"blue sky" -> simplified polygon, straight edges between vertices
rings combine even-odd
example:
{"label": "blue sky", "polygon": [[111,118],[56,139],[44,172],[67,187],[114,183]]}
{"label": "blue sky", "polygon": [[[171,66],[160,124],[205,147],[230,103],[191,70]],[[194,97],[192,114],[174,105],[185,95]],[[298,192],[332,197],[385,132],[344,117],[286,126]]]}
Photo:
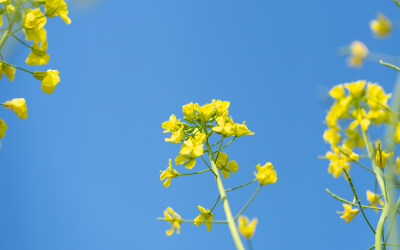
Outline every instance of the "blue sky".
{"label": "blue sky", "polygon": [[[49,66],[32,69],[59,69],[61,80],[53,95],[43,94],[38,81],[19,71],[13,84],[4,79],[0,83],[3,100],[24,96],[28,103],[29,119],[19,120],[11,111],[1,110],[1,116],[10,127],[2,143],[0,166],[0,248],[16,250],[77,249],[234,249],[228,228],[224,225],[213,225],[211,231],[189,224],[183,224],[181,234],[168,237],[164,233],[170,226],[155,219],[170,205],[184,218],[193,218],[198,215],[197,204],[210,208],[217,197],[217,188],[210,174],[173,179],[171,187],[165,189],[159,179],[159,170],[167,168],[168,159],[177,156],[180,147],[165,142],[160,124],[172,114],[181,115],[181,106],[189,102],[208,103],[212,98],[231,101],[230,113],[237,122],[244,121],[256,135],[244,137],[234,143],[227,152],[239,165],[239,172],[224,182],[227,189],[252,180],[256,164],[271,161],[278,172],[278,183],[264,187],[245,213],[248,217],[258,217],[259,223],[253,242],[255,249],[363,249],[373,244],[371,231],[360,215],[347,225],[336,213],[343,206],[325,192],[325,187],[351,200],[351,191],[343,178],[335,179],[327,173],[328,161],[316,159],[330,148],[322,140],[323,120],[330,103],[325,92],[335,84],[362,79],[380,83],[388,92],[392,91],[397,73],[376,63],[368,62],[359,70],[346,67],[345,58],[337,56],[337,49],[355,40],[364,41],[371,51],[397,55],[396,45],[400,42],[398,29],[386,40],[374,39],[369,29],[369,23],[380,10],[394,22],[399,21],[398,8],[390,1],[260,1],[187,1],[181,0],[159,1],[103,1],[84,10],[75,4],[69,6],[72,24],[67,26],[57,17],[47,23],[50,60]],[[236,214],[256,188],[256,184],[228,194],[232,208]],[[352,170],[354,183],[359,190],[373,189],[371,177],[355,166]],[[11,63],[22,65],[28,53],[23,46],[15,44],[7,57]],[[215,209],[215,219],[223,219],[222,206]],[[378,217],[373,211],[368,214],[375,225]],[[205,168],[199,163],[197,171]],[[178,165],[177,171],[186,171]]]}

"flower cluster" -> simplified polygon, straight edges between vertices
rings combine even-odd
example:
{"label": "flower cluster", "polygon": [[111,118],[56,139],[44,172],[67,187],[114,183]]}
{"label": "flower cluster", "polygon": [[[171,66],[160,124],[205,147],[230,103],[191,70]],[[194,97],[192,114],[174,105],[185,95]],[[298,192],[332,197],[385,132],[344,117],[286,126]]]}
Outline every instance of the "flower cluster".
{"label": "flower cluster", "polygon": [[[52,94],[56,86],[60,81],[59,70],[35,71],[31,71],[5,61],[1,52],[1,49],[10,37],[29,49],[29,53],[25,61],[27,65],[46,65],[49,61],[50,57],[47,51],[48,45],[46,28],[44,28],[48,18],[59,16],[66,24],[72,23],[68,15],[67,5],[64,0],[46,0],[42,1],[30,0],[25,1],[15,0],[0,0],[0,26],[4,26],[0,41],[0,79],[4,73],[11,82],[15,79],[16,68],[31,74],[35,78],[41,82],[41,89],[48,94]],[[21,119],[27,118],[27,110],[24,98],[18,98],[1,104],[6,108],[13,109]],[[3,120],[0,120],[0,138],[4,137],[7,126]],[[18,37],[18,33],[22,30],[25,35],[26,43]],[[5,16],[6,22],[2,21]],[[32,44],[27,44],[32,41]]]}
{"label": "flower cluster", "polygon": [[[236,161],[231,159],[226,152],[221,152],[235,140],[245,135],[254,135],[244,123],[236,123],[229,114],[230,101],[212,100],[212,102],[202,105],[191,103],[182,106],[182,111],[184,116],[182,120],[177,118],[173,113],[168,120],[162,123],[163,133],[171,133],[169,137],[165,138],[166,142],[181,144],[179,152],[175,157],[174,161],[176,165],[183,165],[189,172],[202,161],[208,168],[197,172],[182,173],[173,168],[171,158],[167,168],[161,171],[160,180],[164,182],[164,187],[169,187],[173,178],[210,172],[217,183],[219,194],[218,198],[214,205],[211,209],[207,209],[202,206],[198,206],[200,213],[197,217],[192,220],[182,220],[170,207],[166,210],[164,218],[158,218],[161,220],[168,221],[172,227],[166,234],[170,236],[176,227],[178,234],[181,222],[191,222],[197,226],[204,224],[209,232],[214,218],[213,211],[220,200],[223,204],[227,220],[218,222],[228,224],[235,241],[236,246],[241,250],[238,233],[240,232],[244,237],[249,239],[253,236],[257,222],[257,220],[248,223],[247,217],[240,217],[241,215],[261,188],[266,185],[277,182],[277,174],[270,162],[266,163],[263,167],[260,163],[256,167],[255,179],[238,187],[224,190],[221,176],[227,179],[239,170],[239,165]],[[243,187],[257,181],[259,185],[255,193],[239,214],[233,217],[230,210],[226,193]],[[239,219],[239,225],[237,229],[235,221]],[[209,164],[204,156],[204,155],[208,156]],[[197,160],[201,157],[201,161]]]}

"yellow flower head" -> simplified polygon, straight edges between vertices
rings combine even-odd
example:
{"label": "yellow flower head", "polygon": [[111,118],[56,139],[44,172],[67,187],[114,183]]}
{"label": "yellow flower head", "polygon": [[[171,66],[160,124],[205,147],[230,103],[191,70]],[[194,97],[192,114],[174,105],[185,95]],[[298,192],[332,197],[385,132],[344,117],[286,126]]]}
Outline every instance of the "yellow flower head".
{"label": "yellow flower head", "polygon": [[185,141],[181,147],[180,154],[175,158],[175,162],[178,166],[179,165],[183,164],[186,168],[190,169],[194,167],[196,162],[195,158],[200,156],[203,155],[204,151],[203,147],[203,143],[206,137],[207,136],[203,133],[198,132],[196,135],[189,138]]}
{"label": "yellow flower head", "polygon": [[343,99],[345,96],[345,92],[344,88],[342,84],[340,84],[335,86],[329,91],[329,95],[337,100]]}
{"label": "yellow flower head", "polygon": [[10,81],[13,81],[15,76],[15,72],[16,72],[15,68],[9,66],[9,65],[2,63],[0,63],[0,80],[3,74],[7,74],[6,75]]}
{"label": "yellow flower head", "polygon": [[1,119],[0,120],[0,138],[4,138],[5,134],[5,130],[9,129],[8,128],[6,123]]}
{"label": "yellow flower head", "polygon": [[245,120],[243,123],[244,124],[240,124],[236,123],[233,131],[233,135],[237,137],[240,137],[244,135],[254,135],[254,132],[250,131],[245,124]]}
{"label": "yellow flower head", "polygon": [[366,131],[368,128],[371,122],[368,118],[364,109],[358,109],[353,111],[353,117],[356,119],[349,125],[349,129],[354,130],[359,124],[363,131]]}
{"label": "yellow flower head", "polygon": [[25,28],[39,30],[44,27],[45,23],[46,25],[47,20],[43,13],[40,10],[40,8],[38,8],[28,12],[25,16],[24,25]]}
{"label": "yellow flower head", "polygon": [[333,146],[335,146],[340,142],[341,138],[340,133],[339,133],[337,128],[330,128],[326,130],[325,131],[323,135],[323,139]]}
{"label": "yellow flower head", "polygon": [[353,41],[350,46],[350,50],[349,65],[355,67],[361,67],[365,58],[366,58],[369,52],[368,49],[365,44],[359,41]]}
{"label": "yellow flower head", "polygon": [[34,43],[31,48],[31,52],[28,56],[26,60],[26,63],[29,65],[43,65],[47,64],[50,58],[49,54],[46,52],[48,45],[47,41],[43,41],[39,47],[39,44],[38,43]]}
{"label": "yellow flower head", "polygon": [[[374,193],[369,190],[366,191],[367,199],[372,207],[377,207],[377,204],[379,204],[383,207],[384,207],[384,203],[380,198],[379,200],[379,195],[378,195]],[[378,210],[375,209],[376,213]]]}
{"label": "yellow flower head", "polygon": [[214,106],[212,103],[206,104],[202,106],[196,103],[194,106],[195,109],[198,113],[198,115],[201,121],[206,122],[211,118],[214,110]]}
{"label": "yellow flower head", "polygon": [[213,99],[212,102],[216,110],[217,116],[228,116],[228,109],[230,105],[230,103],[229,101],[225,101],[217,100]]}
{"label": "yellow flower head", "polygon": [[362,97],[365,93],[364,86],[365,88],[366,81],[364,80],[360,80],[353,82],[344,84],[345,88],[348,90],[350,94],[354,99],[358,99]]}
{"label": "yellow flower head", "polygon": [[378,149],[376,151],[376,162],[379,167],[383,169],[384,168],[385,168],[387,160],[388,159],[395,153],[392,152],[388,153],[382,150],[380,144],[380,142],[378,142]]}
{"label": "yellow flower head", "polygon": [[221,152],[218,154],[218,158],[216,160],[216,164],[219,170],[221,170],[222,174],[225,178],[228,178],[230,176],[230,172],[231,172],[235,173],[238,169],[239,167],[235,160],[228,161],[228,157],[226,153]]}
{"label": "yellow flower head", "polygon": [[173,114],[172,114],[169,119],[169,120],[162,123],[162,128],[166,130],[163,131],[163,133],[174,132],[180,129],[179,122],[181,120],[177,120],[176,116]]}
{"label": "yellow flower head", "polygon": [[32,29],[28,29],[24,28],[23,30],[25,34],[25,39],[28,41],[32,41],[37,44],[39,43],[47,40],[47,33],[45,29],[43,28],[42,28],[38,30]]}
{"label": "yellow flower head", "polygon": [[35,71],[34,73],[34,77],[37,79],[42,81],[41,89],[46,93],[48,94],[52,94],[54,90],[56,85],[60,82],[59,71],[57,70],[52,70],[50,69],[46,71],[48,72],[40,71]]}
{"label": "yellow flower head", "polygon": [[367,103],[370,105],[371,109],[380,109],[383,107],[387,107],[386,105],[388,101],[391,96],[391,94],[385,94],[385,92],[381,86],[379,84],[375,83],[368,83],[367,88],[366,95],[367,99]]}
{"label": "yellow flower head", "polygon": [[184,119],[187,120],[193,120],[195,117],[195,111],[193,103],[192,102],[188,104],[187,104],[182,107],[182,110],[184,115]]}
{"label": "yellow flower head", "polygon": [[172,134],[170,138],[165,138],[165,141],[168,142],[175,143],[179,143],[183,140],[184,134],[185,134],[183,130],[183,125],[181,128],[176,131],[172,132]]}
{"label": "yellow flower head", "polygon": [[45,11],[45,15],[48,17],[54,17],[58,15],[63,19],[66,24],[70,24],[71,23],[71,19],[66,15],[68,15],[67,4],[62,0],[47,0],[45,4],[44,3]]}
{"label": "yellow flower head", "polygon": [[16,98],[9,101],[6,101],[4,104],[5,108],[10,109],[11,109],[17,114],[20,119],[24,119],[28,117],[27,110],[27,106],[24,98]]}
{"label": "yellow flower head", "polygon": [[379,13],[377,19],[371,21],[370,24],[370,28],[373,33],[378,37],[383,38],[387,36],[391,33],[392,27],[391,21],[387,18],[381,13]]}
{"label": "yellow flower head", "polygon": [[277,174],[275,170],[273,170],[273,166],[271,162],[268,162],[263,166],[261,168],[259,163],[256,167],[256,168],[258,171],[258,173],[256,173],[256,179],[259,181],[260,185],[266,185],[271,183],[275,183],[277,180]]}
{"label": "yellow flower head", "polygon": [[357,209],[353,209],[351,205],[347,204],[343,204],[344,209],[344,213],[343,214],[340,218],[345,219],[346,224],[347,223],[349,222],[358,214],[359,210]]}
{"label": "yellow flower head", "polygon": [[159,171],[161,172],[160,179],[161,181],[167,178],[167,179],[164,183],[164,187],[167,188],[171,183],[171,178],[175,178],[179,176],[179,173],[174,169],[172,167],[171,159],[169,159],[169,165],[167,169],[163,171]]}
{"label": "yellow flower head", "polygon": [[245,216],[240,216],[238,224],[238,227],[240,232],[245,238],[250,239],[252,238],[255,232],[256,227],[258,220],[255,218],[250,221],[250,223],[249,224],[249,219]]}
{"label": "yellow flower head", "polygon": [[166,235],[171,236],[176,228],[177,235],[178,234],[180,233],[180,227],[182,220],[178,213],[177,213],[170,207],[168,207],[164,212],[165,220],[169,222],[171,225],[171,229],[166,231]]}
{"label": "yellow flower head", "polygon": [[205,223],[207,227],[207,231],[210,231],[211,229],[211,222],[213,218],[213,216],[212,212],[208,209],[206,209],[199,205],[198,208],[200,210],[200,214],[194,220],[194,224],[197,226],[202,225],[200,224]]}
{"label": "yellow flower head", "polygon": [[212,128],[212,130],[227,137],[228,137],[234,134],[235,124],[230,117],[222,116],[218,116],[216,119],[218,125]]}

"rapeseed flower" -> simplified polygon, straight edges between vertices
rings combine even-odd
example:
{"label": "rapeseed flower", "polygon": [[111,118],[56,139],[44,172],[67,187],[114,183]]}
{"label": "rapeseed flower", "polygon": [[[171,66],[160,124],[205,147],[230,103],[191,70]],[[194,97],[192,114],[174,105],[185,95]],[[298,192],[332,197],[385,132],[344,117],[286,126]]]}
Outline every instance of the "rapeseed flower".
{"label": "rapeseed flower", "polygon": [[343,214],[340,218],[345,219],[346,224],[347,223],[349,222],[358,214],[359,210],[357,209],[353,209],[351,205],[347,204],[343,204],[344,209],[344,213]]}
{"label": "rapeseed flower", "polygon": [[216,115],[219,116],[228,116],[228,109],[230,105],[230,103],[229,101],[225,101],[217,100],[213,99],[212,102],[216,110]]}
{"label": "rapeseed flower", "polygon": [[348,61],[350,66],[357,67],[361,67],[365,58],[366,58],[369,52],[368,49],[365,44],[359,41],[353,41],[350,46],[350,56]]}
{"label": "rapeseed flower", "polygon": [[70,24],[71,23],[71,19],[66,15],[68,15],[67,4],[62,0],[46,0],[45,5],[44,3],[45,11],[45,15],[48,17],[54,17],[58,15],[59,16],[63,19],[66,24]]}
{"label": "rapeseed flower", "polygon": [[0,63],[0,80],[3,74],[7,74],[6,75],[10,81],[13,81],[15,76],[15,72],[16,72],[15,68],[12,67],[4,63]]}
{"label": "rapeseed flower", "polygon": [[163,171],[159,171],[161,172],[160,179],[161,181],[167,178],[165,182],[163,183],[165,188],[167,188],[171,183],[171,178],[175,178],[179,176],[179,173],[174,169],[172,167],[171,159],[169,159],[169,165],[167,169]]}
{"label": "rapeseed flower", "polygon": [[47,41],[43,41],[40,45],[40,47],[38,43],[34,43],[31,48],[31,52],[28,56],[26,60],[26,63],[29,65],[43,65],[47,64],[50,58],[50,57],[46,51],[48,46],[48,45]]}
{"label": "rapeseed flower", "polygon": [[195,109],[198,113],[198,115],[201,121],[206,122],[208,122],[211,118],[214,110],[214,106],[212,103],[206,104],[202,106],[201,106],[197,103],[193,105]]}
{"label": "rapeseed flower", "polygon": [[46,17],[45,16],[41,11],[40,8],[36,8],[36,9],[30,11],[25,15],[24,26],[25,28],[39,30],[43,28],[47,21]]}
{"label": "rapeseed flower", "polygon": [[11,109],[17,114],[20,119],[23,119],[27,118],[28,114],[27,113],[27,106],[24,98],[16,98],[9,101],[7,101],[4,103],[4,107],[8,109]]}
{"label": "rapeseed flower", "polygon": [[218,125],[213,127],[212,130],[227,137],[228,137],[234,134],[235,124],[230,117],[222,116],[218,116],[216,119],[216,121]]}
{"label": "rapeseed flower", "polygon": [[208,209],[206,209],[199,205],[198,208],[200,210],[200,214],[194,220],[194,224],[197,226],[202,225],[200,224],[205,223],[207,227],[207,231],[210,231],[211,229],[211,224],[213,217],[213,216],[212,212]]}
{"label": "rapeseed flower", "polygon": [[260,185],[266,185],[271,183],[275,183],[277,180],[277,174],[275,170],[273,170],[273,166],[271,162],[267,162],[264,166],[261,166],[259,163],[256,167],[256,168],[258,172],[256,174],[255,172],[256,178],[259,181]]}
{"label": "rapeseed flower", "polygon": [[24,28],[23,30],[25,34],[25,39],[28,41],[32,41],[37,44],[41,42],[43,42],[47,40],[47,33],[45,29],[44,28],[38,29],[40,30],[30,29]]}
{"label": "rapeseed flower", "polygon": [[0,121],[0,138],[4,138],[6,130],[8,129],[7,125],[1,118]]}
{"label": "rapeseed flower", "polygon": [[392,28],[392,24],[390,20],[385,16],[381,13],[379,13],[377,17],[377,19],[371,21],[370,24],[370,28],[373,33],[378,37],[383,38],[387,36],[391,33]]}
{"label": "rapeseed flower", "polygon": [[250,131],[245,124],[245,122],[242,123],[244,124],[240,124],[236,123],[233,130],[233,135],[237,137],[240,137],[244,135],[254,135],[254,132]]}
{"label": "rapeseed flower", "polygon": [[250,239],[252,238],[255,232],[256,226],[258,221],[257,218],[252,219],[249,223],[249,219],[245,216],[240,216],[239,219],[238,225],[239,231],[245,238]]}
{"label": "rapeseed flower", "polygon": [[[366,191],[367,199],[372,207],[377,207],[377,204],[379,204],[383,207],[384,207],[384,203],[380,198],[379,200],[379,195],[378,195],[374,193],[369,190]],[[379,210],[375,209],[376,212]]]}
{"label": "rapeseed flower", "polygon": [[190,102],[190,103],[183,106],[182,109],[184,115],[184,119],[189,121],[194,119],[196,115],[195,112],[194,106],[192,102]]}
{"label": "rapeseed flower", "polygon": [[221,170],[223,176],[226,178],[230,177],[230,172],[235,173],[238,169],[239,167],[235,160],[227,161],[229,160],[227,154],[222,152],[219,153],[218,156],[216,160],[216,164],[219,170]]}
{"label": "rapeseed flower", "polygon": [[182,222],[182,220],[178,213],[177,213],[170,207],[168,207],[164,212],[165,220],[169,222],[171,225],[171,229],[166,231],[166,235],[171,236],[176,228],[176,234],[180,234],[180,226]]}
{"label": "rapeseed flower", "polygon": [[378,150],[376,150],[376,162],[379,167],[383,169],[385,168],[387,160],[388,159],[395,153],[392,152],[388,153],[380,149],[380,144],[378,141]]}
{"label": "rapeseed flower", "polygon": [[35,71],[34,73],[34,77],[37,79],[42,81],[41,89],[46,93],[48,94],[52,94],[54,90],[56,85],[60,82],[59,71],[57,70],[52,70],[50,69],[46,71],[48,72],[40,71]]}

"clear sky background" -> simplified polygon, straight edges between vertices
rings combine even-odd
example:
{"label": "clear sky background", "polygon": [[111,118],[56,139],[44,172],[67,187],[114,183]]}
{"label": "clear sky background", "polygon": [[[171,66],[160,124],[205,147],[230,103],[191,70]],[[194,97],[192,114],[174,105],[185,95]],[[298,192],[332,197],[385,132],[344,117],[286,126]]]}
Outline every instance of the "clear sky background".
{"label": "clear sky background", "polygon": [[[392,91],[397,76],[394,71],[370,61],[360,70],[347,68],[344,57],[337,56],[337,49],[355,40],[364,41],[371,51],[398,55],[399,25],[388,40],[375,39],[369,29],[369,23],[380,10],[394,22],[400,24],[399,10],[391,0],[381,1],[342,0],[336,1],[307,0],[303,1],[172,0],[166,1],[103,1],[84,9],[73,3],[69,7],[72,24],[68,26],[59,18],[50,19],[47,25],[50,61],[48,66],[33,69],[60,69],[61,81],[52,96],[41,92],[40,82],[19,70],[13,83],[3,78],[0,83],[1,101],[23,96],[27,99],[29,118],[21,121],[11,111],[1,110],[0,115],[9,125],[0,153],[0,249],[10,250],[165,249],[234,249],[227,225],[213,225],[210,233],[203,225],[198,228],[191,224],[182,224],[182,234],[168,237],[164,234],[170,225],[156,220],[167,206],[171,206],[184,218],[192,219],[198,215],[197,204],[210,208],[217,197],[217,188],[211,174],[175,178],[166,190],[159,180],[159,171],[167,167],[169,158],[177,156],[179,146],[164,142],[161,125],[173,113],[180,117],[182,105],[191,102],[208,103],[212,98],[231,101],[230,113],[237,122],[244,121],[256,135],[243,137],[233,143],[227,152],[239,165],[239,171],[224,182],[227,189],[251,180],[257,164],[272,161],[278,173],[278,183],[264,187],[245,213],[248,217],[258,217],[259,221],[253,243],[255,249],[366,249],[373,244],[373,235],[360,214],[348,225],[336,213],[343,205],[325,192],[325,188],[352,200],[352,193],[344,178],[335,179],[327,173],[328,161],[316,159],[330,148],[322,139],[323,121],[330,102],[326,92],[335,84],[362,79],[380,83],[388,92]],[[228,195],[234,214],[239,210],[258,186],[254,184]],[[371,176],[354,166],[351,171],[357,188],[365,202],[365,189],[373,189]],[[21,45],[16,44],[7,57],[11,63],[22,65],[29,52]],[[224,219],[222,205],[215,209],[215,219]],[[371,211],[367,213],[375,226],[378,216]],[[206,167],[199,163],[193,170],[201,170]],[[183,167],[177,165],[176,170],[185,172]]]}

